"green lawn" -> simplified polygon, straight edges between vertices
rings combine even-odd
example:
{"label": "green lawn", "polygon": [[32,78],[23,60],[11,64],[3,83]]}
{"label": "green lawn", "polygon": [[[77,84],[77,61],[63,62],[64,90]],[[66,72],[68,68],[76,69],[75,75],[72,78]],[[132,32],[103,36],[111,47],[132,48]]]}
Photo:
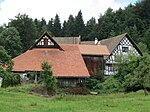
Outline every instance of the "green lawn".
{"label": "green lawn", "polygon": [[106,95],[100,95],[94,96],[90,95],[84,96],[66,96],[63,98],[62,99],[58,96],[47,98],[40,96],[29,94],[26,93],[20,90],[20,92],[16,92],[17,89],[13,91],[12,90],[8,92],[9,89],[0,89],[0,112],[150,112],[150,96],[144,96],[143,91],[142,91],[135,93],[124,94],[122,93]]}

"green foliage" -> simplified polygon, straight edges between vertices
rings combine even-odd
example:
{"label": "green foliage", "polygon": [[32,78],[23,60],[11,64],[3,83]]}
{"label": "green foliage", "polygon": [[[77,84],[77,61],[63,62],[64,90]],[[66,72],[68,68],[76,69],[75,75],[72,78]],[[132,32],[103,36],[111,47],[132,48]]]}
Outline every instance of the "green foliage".
{"label": "green foliage", "polygon": [[150,34],[150,26],[146,31],[145,29],[144,36],[144,42],[147,46],[150,51],[150,43],[149,45],[150,41],[150,38],[149,40]]}
{"label": "green foliage", "polygon": [[14,57],[18,55],[22,52],[22,45],[21,40],[19,34],[19,32],[13,27],[8,27],[10,28],[5,28],[2,32],[0,36],[0,45],[4,46],[4,47],[7,51],[10,56]]}
{"label": "green foliage", "polygon": [[87,25],[86,23],[84,34],[82,40],[89,40],[93,41],[97,36],[96,33],[97,35],[96,30],[96,19],[92,17],[88,22],[87,20]]}
{"label": "green foliage", "polygon": [[97,71],[96,79],[100,81],[100,82],[104,82],[105,78],[104,77],[104,70],[103,70],[99,68]]}
{"label": "green foliage", "polygon": [[0,61],[0,67],[7,67],[5,68],[9,70],[7,71],[10,71],[12,67],[13,63],[11,60],[11,57],[8,55],[6,50],[1,46],[0,47],[0,58],[1,56]]}
{"label": "green foliage", "polygon": [[85,85],[85,86],[91,90],[95,88],[94,87],[99,83],[99,79],[98,81],[94,76],[90,76],[92,77],[86,78]]}
{"label": "green foliage", "polygon": [[16,86],[21,84],[20,75],[15,73],[7,72],[5,71],[3,74],[2,79],[3,77],[2,83],[2,87],[6,88],[7,87],[11,87],[9,86],[13,87],[11,86]]}
{"label": "green foliage", "polygon": [[[138,57],[133,54],[132,51],[129,51],[128,55],[125,55],[121,54],[116,56],[115,62],[116,62],[113,66],[115,70],[116,71],[117,71],[114,77],[117,78],[122,84],[124,81],[124,77],[128,74],[132,72],[137,66],[139,62]],[[132,63],[133,62],[133,64],[130,64],[128,63]],[[132,59],[132,62],[131,61]]]}
{"label": "green foliage", "polygon": [[0,77],[4,77],[3,76],[5,73],[4,69],[0,66]]}
{"label": "green foliage", "polygon": [[77,13],[79,14],[75,17],[75,22],[74,26],[75,24],[75,30],[74,28],[75,32],[75,35],[78,36],[80,35],[83,36],[85,26],[84,23],[81,10]]}
{"label": "green foliage", "polygon": [[97,71],[97,74],[94,76],[90,76],[88,79],[87,77],[84,85],[91,90],[94,90],[96,85],[105,81],[104,75],[104,71],[99,68]]}
{"label": "green foliage", "polygon": [[24,51],[28,50],[33,44],[35,41],[37,35],[35,23],[33,22],[32,17],[31,19],[28,15],[24,14],[23,15],[19,14],[14,18],[16,19],[11,19],[11,22],[8,23],[8,27],[15,27],[19,33],[22,44],[23,50]]}
{"label": "green foliage", "polygon": [[54,23],[53,18],[51,18],[48,23],[47,26],[47,27],[48,32],[52,33],[50,34],[53,35],[53,29],[54,31],[53,26]]}
{"label": "green foliage", "polygon": [[51,67],[48,62],[43,62],[41,66],[43,71],[42,71],[40,75],[41,75],[41,79],[43,83],[45,88],[46,88],[47,91],[54,90],[56,85],[56,80],[54,76],[52,76],[53,74],[52,70],[51,72]]}
{"label": "green foliage", "polygon": [[57,37],[62,36],[62,33],[60,20],[59,16],[56,14],[54,21],[53,30],[53,35]]}
{"label": "green foliage", "polygon": [[139,41],[138,46],[142,52],[142,53],[146,54],[144,53],[148,53],[148,49],[147,45],[141,42],[140,43]]}
{"label": "green foliage", "polygon": [[111,77],[109,77],[102,83],[98,83],[94,88],[94,89],[99,91],[101,93],[107,93],[118,92],[122,91],[122,85],[118,80],[113,77],[109,76]]}
{"label": "green foliage", "polygon": [[137,86],[139,87],[143,87],[141,88],[145,91],[145,95],[147,95],[147,91],[146,88],[150,88],[150,65],[149,67],[150,63],[150,55],[148,54],[146,55],[145,55],[139,58],[139,62],[137,65],[137,62],[132,61],[128,64],[131,66],[136,65],[136,68],[132,69],[132,71],[128,74],[127,75],[126,77],[125,75],[125,84],[124,82],[125,88],[131,87],[135,87]]}
{"label": "green foliage", "polygon": [[[116,66],[118,67],[117,70],[118,71],[116,75],[114,77],[120,82],[121,82],[126,92],[127,91],[135,91],[141,89],[143,89],[145,93],[146,96],[147,94],[147,88],[150,88],[150,65],[149,67],[150,63],[150,55],[145,53],[144,52],[144,56],[130,56],[129,54],[128,59],[127,61],[125,57],[124,59],[123,56],[122,56],[117,59],[121,59],[115,62],[117,62]],[[141,45],[143,45],[142,43]]]}
{"label": "green foliage", "polygon": [[[63,23],[63,28],[64,36],[75,36],[75,17],[74,19],[73,15],[70,15],[66,23],[64,25]],[[64,29],[64,27],[65,27],[65,28]]]}

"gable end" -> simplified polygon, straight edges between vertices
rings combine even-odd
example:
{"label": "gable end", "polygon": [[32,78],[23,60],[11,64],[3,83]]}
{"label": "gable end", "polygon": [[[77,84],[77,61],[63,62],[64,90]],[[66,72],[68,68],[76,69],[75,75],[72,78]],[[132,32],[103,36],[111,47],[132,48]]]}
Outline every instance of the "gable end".
{"label": "gable end", "polygon": [[44,32],[42,36],[38,39],[30,49],[37,48],[56,48],[62,50],[63,50],[59,45],[52,37],[48,32]]}

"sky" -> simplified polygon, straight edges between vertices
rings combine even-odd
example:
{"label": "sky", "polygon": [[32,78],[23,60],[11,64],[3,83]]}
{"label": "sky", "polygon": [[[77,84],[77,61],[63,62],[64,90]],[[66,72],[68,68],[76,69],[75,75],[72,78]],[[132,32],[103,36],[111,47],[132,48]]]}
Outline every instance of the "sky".
{"label": "sky", "polygon": [[68,20],[69,15],[71,14],[74,16],[76,16],[80,9],[82,12],[84,21],[88,21],[91,17],[95,17],[97,19],[99,18],[100,14],[104,14],[106,10],[110,7],[114,10],[118,10],[117,9],[126,7],[127,5],[131,3],[134,4],[140,0],[0,0],[0,25],[2,25],[5,23],[7,24],[10,20],[8,19],[14,19],[15,16],[20,13],[21,14],[26,14],[30,17],[34,19],[36,18],[40,20],[43,17],[47,21],[55,17],[56,14],[58,14],[62,24],[64,20]]}

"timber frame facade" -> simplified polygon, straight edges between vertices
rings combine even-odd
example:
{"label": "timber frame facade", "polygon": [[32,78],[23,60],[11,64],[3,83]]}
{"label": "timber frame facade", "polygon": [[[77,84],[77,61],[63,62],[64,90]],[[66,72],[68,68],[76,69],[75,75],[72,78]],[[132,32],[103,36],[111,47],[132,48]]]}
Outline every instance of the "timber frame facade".
{"label": "timber frame facade", "polygon": [[116,62],[116,57],[119,55],[129,55],[129,53],[134,55],[137,56],[142,56],[142,52],[140,50],[131,38],[126,32],[125,34],[119,35],[115,37],[110,38],[102,40],[98,42],[98,45],[106,45],[108,48],[110,52],[110,55],[105,57],[105,64],[106,62],[104,72],[105,75],[115,75],[117,71],[116,72],[113,66],[114,64],[118,64]]}

